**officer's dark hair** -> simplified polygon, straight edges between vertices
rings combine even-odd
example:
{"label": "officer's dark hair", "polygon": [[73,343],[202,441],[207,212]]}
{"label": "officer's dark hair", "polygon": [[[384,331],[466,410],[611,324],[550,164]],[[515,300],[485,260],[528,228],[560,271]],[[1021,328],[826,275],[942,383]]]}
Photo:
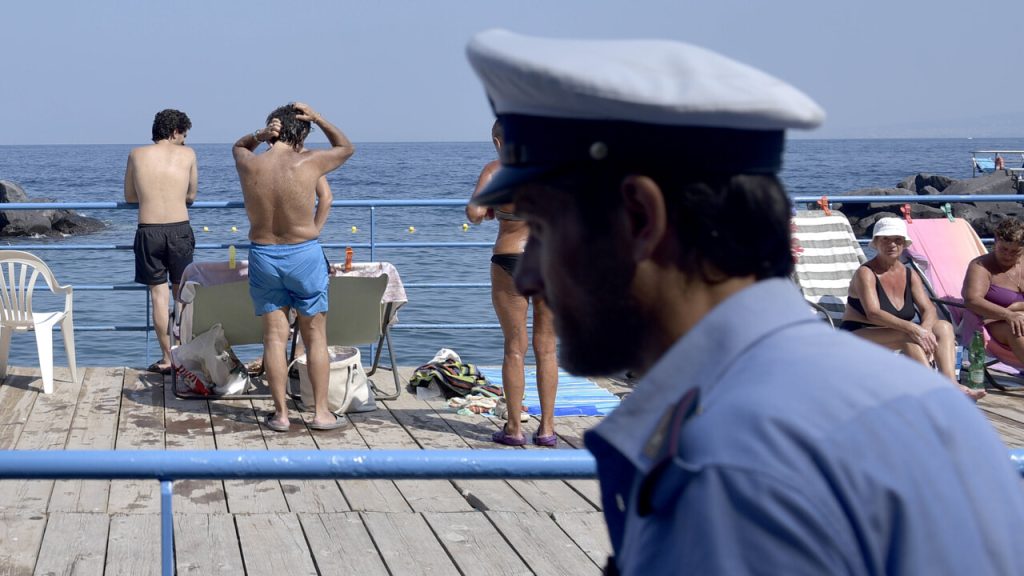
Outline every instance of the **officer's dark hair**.
{"label": "officer's dark hair", "polygon": [[186,114],[180,111],[173,109],[166,109],[156,113],[152,127],[152,141],[155,142],[167,139],[172,137],[175,131],[184,134],[192,127],[192,123]]}
{"label": "officer's dark hair", "polygon": [[680,270],[711,284],[721,283],[731,278],[752,275],[758,280],[776,277],[788,277],[794,272],[791,242],[791,204],[779,179],[772,174],[692,175],[659,174],[657,170],[620,170],[585,171],[573,195],[590,235],[605,235],[623,209],[623,199],[618,186],[628,174],[646,174],[659,184],[665,199],[669,231],[677,240],[675,262]]}
{"label": "officer's dark hair", "polygon": [[276,140],[271,140],[272,143],[277,140],[282,141],[297,149],[301,148],[311,129],[311,125],[309,121],[296,119],[300,112],[294,105],[289,104],[277,108],[268,115],[266,121],[268,125],[275,118],[279,120],[281,124],[281,129],[279,135]]}

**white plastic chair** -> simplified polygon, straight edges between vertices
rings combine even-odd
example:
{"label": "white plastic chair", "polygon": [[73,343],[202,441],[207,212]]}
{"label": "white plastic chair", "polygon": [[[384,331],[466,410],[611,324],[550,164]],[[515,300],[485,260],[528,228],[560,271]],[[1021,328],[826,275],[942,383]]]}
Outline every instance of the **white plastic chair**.
{"label": "white plastic chair", "polygon": [[[73,289],[71,285],[62,286],[58,285],[53,273],[43,261],[31,253],[11,250],[0,250],[0,377],[6,376],[11,337],[13,332],[35,331],[44,393],[53,393],[53,374],[52,331],[55,324],[60,323],[72,379],[77,381],[73,326],[72,305]],[[65,295],[64,311],[48,312],[34,312],[32,308],[32,297],[36,281],[41,275],[51,292]]]}

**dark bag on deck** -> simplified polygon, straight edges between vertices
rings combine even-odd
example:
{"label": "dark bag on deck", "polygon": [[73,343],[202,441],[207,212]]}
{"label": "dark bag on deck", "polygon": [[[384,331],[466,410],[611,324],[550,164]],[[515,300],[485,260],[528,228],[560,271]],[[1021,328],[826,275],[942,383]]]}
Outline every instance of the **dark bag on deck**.
{"label": "dark bag on deck", "polygon": [[445,359],[447,360],[428,363],[417,368],[409,383],[414,386],[429,386],[432,382],[436,384],[446,399],[456,396],[465,396],[471,393],[474,387],[479,387],[497,396],[501,396],[503,392],[501,388],[490,384],[474,364],[466,363],[453,359]]}

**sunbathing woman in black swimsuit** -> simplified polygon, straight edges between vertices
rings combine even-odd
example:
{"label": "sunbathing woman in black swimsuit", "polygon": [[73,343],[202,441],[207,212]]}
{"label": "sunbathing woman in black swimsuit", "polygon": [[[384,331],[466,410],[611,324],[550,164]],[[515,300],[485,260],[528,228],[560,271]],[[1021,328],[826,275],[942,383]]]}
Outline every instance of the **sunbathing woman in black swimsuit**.
{"label": "sunbathing woman in black swimsuit", "polygon": [[[871,244],[877,251],[877,255],[857,269],[849,289],[847,306],[840,328],[891,349],[902,351],[905,355],[926,365],[934,361],[939,371],[955,383],[955,338],[952,324],[938,318],[935,307],[927,296],[922,281],[899,261],[903,250],[911,244],[904,221],[896,218],[883,218],[876,222]],[[984,390],[973,390],[957,384],[973,400],[985,395]],[[919,323],[914,322],[915,316],[919,319]]]}

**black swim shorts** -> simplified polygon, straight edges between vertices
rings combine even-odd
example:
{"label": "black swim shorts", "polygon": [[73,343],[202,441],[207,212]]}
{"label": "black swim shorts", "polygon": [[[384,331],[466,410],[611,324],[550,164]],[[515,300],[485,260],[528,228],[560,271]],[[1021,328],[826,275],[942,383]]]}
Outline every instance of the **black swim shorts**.
{"label": "black swim shorts", "polygon": [[188,221],[164,224],[139,224],[134,241],[135,265],[135,282],[150,286],[166,283],[168,274],[172,284],[180,283],[184,270],[193,260],[195,240],[192,228]]}

